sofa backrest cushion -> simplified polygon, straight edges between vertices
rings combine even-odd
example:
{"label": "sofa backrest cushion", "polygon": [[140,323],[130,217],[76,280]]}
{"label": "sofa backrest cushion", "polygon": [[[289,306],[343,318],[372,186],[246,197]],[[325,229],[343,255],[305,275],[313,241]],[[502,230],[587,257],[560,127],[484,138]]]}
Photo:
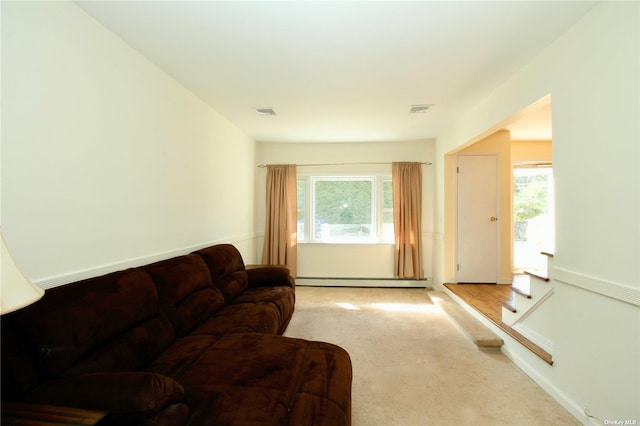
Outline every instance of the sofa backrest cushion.
{"label": "sofa backrest cushion", "polygon": [[193,252],[203,258],[209,269],[213,284],[221,291],[224,296],[226,302],[229,303],[241,293],[247,289],[248,285],[248,277],[242,257],[236,247],[230,244],[219,244]]}
{"label": "sofa backrest cushion", "polygon": [[248,288],[248,275],[246,270],[242,271],[238,271],[230,273],[222,277],[216,284],[224,296],[226,302],[230,303],[238,296]]}
{"label": "sofa backrest cushion", "polygon": [[17,331],[35,356],[44,379],[53,379],[65,374],[77,374],[116,371],[132,371],[140,369],[175,340],[175,333],[169,320],[163,312],[151,277],[143,269],[129,269],[47,290],[40,301],[14,313],[11,319]]}
{"label": "sofa backrest cushion", "polygon": [[193,254],[177,257],[143,267],[152,277],[157,289],[160,301],[163,308],[172,322],[179,337],[185,336],[191,330],[199,325],[224,306],[225,302],[221,292],[213,286],[208,267],[200,256]]}

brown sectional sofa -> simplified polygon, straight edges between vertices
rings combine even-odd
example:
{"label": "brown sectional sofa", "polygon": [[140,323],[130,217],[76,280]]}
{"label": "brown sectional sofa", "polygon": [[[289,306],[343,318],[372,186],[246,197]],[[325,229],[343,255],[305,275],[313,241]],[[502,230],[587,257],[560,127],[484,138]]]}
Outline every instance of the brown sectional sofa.
{"label": "brown sectional sofa", "polygon": [[2,317],[2,399],[109,411],[106,421],[110,424],[159,425],[349,425],[351,421],[351,365],[349,354],[333,344],[282,337],[294,311],[295,284],[287,269],[282,267],[245,267],[241,255],[234,246],[222,244],[145,266],[121,271],[47,290],[43,298],[31,306]]}

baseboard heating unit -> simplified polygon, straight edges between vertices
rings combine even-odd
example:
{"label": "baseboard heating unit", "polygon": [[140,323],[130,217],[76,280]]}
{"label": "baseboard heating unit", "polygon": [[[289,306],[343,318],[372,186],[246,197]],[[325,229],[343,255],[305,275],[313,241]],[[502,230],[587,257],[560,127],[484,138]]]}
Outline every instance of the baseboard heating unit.
{"label": "baseboard heating unit", "polygon": [[415,279],[389,278],[350,277],[296,277],[296,285],[305,286],[341,287],[388,287],[411,288],[431,288],[429,278]]}

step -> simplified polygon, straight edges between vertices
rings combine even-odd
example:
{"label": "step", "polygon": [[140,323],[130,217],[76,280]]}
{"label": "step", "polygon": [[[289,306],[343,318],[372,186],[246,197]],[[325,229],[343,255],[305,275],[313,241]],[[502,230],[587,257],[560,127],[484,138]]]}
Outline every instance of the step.
{"label": "step", "polygon": [[[503,309],[502,313],[503,319],[495,319],[492,314],[488,314],[486,306],[480,308],[474,305],[468,294],[461,293],[458,285],[445,284],[445,287],[449,289],[456,299],[472,308],[487,318],[493,325],[520,344],[528,349],[550,365],[553,365],[553,359],[551,354],[547,352],[542,348],[531,341],[509,325],[504,320],[504,315],[507,314],[517,317],[517,314],[513,314],[509,311]],[[541,281],[540,285],[545,285]],[[497,302],[495,306],[498,306]]]}
{"label": "step", "polygon": [[528,339],[516,330],[507,324],[503,322],[502,324],[497,325],[506,332],[515,340],[531,351],[549,365],[553,365],[554,363],[552,354],[549,353],[541,347]]}
{"label": "step", "polygon": [[504,307],[506,309],[513,313],[515,313],[517,312],[515,304],[513,300],[509,300],[505,301],[499,301],[498,303]]}
{"label": "step", "polygon": [[499,350],[504,343],[502,339],[470,314],[453,300],[450,296],[443,292],[433,291],[428,291],[428,294],[432,301],[446,313],[460,329],[466,337],[467,337],[476,345],[479,350],[487,351],[494,350]]}
{"label": "step", "polygon": [[503,307],[501,312],[502,322],[502,323],[506,324],[510,326],[514,324],[518,321],[522,314],[516,313],[504,307]]}
{"label": "step", "polygon": [[532,297],[531,296],[531,276],[523,273],[521,274],[515,274],[512,279],[511,289],[512,291],[528,298]]}
{"label": "step", "polygon": [[550,278],[545,275],[541,272],[537,271],[524,271],[526,275],[537,278],[546,282],[550,282]]}
{"label": "step", "polygon": [[531,299],[532,297],[532,296],[528,290],[522,289],[518,287],[514,286],[512,286],[512,291],[526,298]]}

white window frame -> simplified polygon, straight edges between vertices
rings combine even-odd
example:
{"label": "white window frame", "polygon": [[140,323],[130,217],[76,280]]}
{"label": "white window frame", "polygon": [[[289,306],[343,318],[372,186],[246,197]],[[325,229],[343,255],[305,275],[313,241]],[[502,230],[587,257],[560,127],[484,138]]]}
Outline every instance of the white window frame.
{"label": "white window frame", "polygon": [[[384,181],[391,181],[391,173],[342,173],[338,174],[322,173],[316,174],[299,174],[297,178],[297,182],[302,182],[304,186],[304,230],[303,232],[304,238],[297,241],[301,244],[393,244],[393,239],[389,240],[384,240],[383,235],[384,218],[383,213],[392,209],[384,209]],[[358,241],[337,239],[327,240],[317,238],[314,234],[313,218],[315,217],[315,207],[314,198],[315,182],[324,180],[326,181],[339,180],[370,180],[373,184],[372,199],[372,223],[375,234],[369,238]]]}
{"label": "white window frame", "polygon": [[392,204],[392,208],[384,208],[384,182],[389,181],[392,185],[392,179],[390,174],[386,175],[379,175],[379,182],[376,187],[378,191],[379,202],[377,208],[379,209],[378,220],[378,237],[380,241],[384,243],[394,243],[394,235],[392,231],[389,239],[384,239],[384,214],[387,212],[391,213],[392,223],[391,221],[393,227],[393,199],[391,200]]}

